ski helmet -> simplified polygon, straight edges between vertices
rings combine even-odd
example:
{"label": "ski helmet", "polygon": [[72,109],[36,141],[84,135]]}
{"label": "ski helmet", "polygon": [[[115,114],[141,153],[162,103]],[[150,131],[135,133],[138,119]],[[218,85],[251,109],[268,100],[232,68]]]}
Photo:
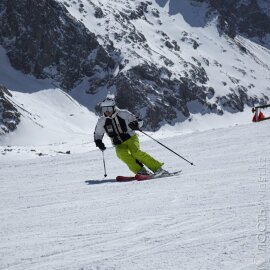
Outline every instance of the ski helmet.
{"label": "ski helmet", "polygon": [[105,100],[104,100],[100,103],[101,109],[103,113],[108,112],[114,112],[115,108],[115,103],[114,96],[110,95],[108,95]]}

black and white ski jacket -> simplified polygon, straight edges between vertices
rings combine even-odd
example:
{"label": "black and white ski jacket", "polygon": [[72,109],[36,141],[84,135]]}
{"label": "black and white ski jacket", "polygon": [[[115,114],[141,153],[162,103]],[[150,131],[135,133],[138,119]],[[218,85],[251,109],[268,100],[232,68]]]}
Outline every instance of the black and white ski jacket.
{"label": "black and white ski jacket", "polygon": [[128,125],[132,122],[134,121],[138,121],[139,125],[139,127],[142,127],[143,123],[143,121],[137,118],[137,117],[127,110],[122,110],[116,107],[115,110],[114,114],[110,117],[106,117],[105,115],[100,117],[97,123],[94,134],[94,140],[95,142],[100,141],[102,141],[103,137],[105,133],[109,136],[111,140],[113,145],[117,145],[120,144],[125,141],[131,137],[135,134],[135,131],[131,129]]}

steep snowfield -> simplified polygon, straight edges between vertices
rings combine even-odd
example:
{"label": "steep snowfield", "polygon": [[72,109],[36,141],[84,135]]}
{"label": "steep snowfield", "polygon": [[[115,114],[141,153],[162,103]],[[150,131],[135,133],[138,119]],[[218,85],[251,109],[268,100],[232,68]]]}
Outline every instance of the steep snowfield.
{"label": "steep snowfield", "polygon": [[97,118],[95,115],[86,108],[81,105],[66,93],[59,89],[47,89],[30,94],[10,91],[13,96],[9,98],[21,114],[21,122],[15,131],[4,136],[4,135],[0,137],[0,145],[13,145],[29,146],[46,145],[55,143],[68,142],[85,139],[94,132],[94,124]]}
{"label": "steep snowfield", "polygon": [[[129,174],[128,170],[115,156],[114,149],[108,148],[105,153],[108,177],[103,180],[103,166],[101,152],[96,150],[84,153],[43,157],[20,160],[12,159],[8,161],[5,156],[0,155],[0,179],[1,183],[0,196],[0,269],[21,270],[66,269],[78,270],[147,269],[203,270],[210,269],[243,270],[270,269],[270,265],[265,263],[270,253],[269,217],[270,193],[270,162],[269,158],[270,146],[269,138],[270,126],[268,121],[256,124],[249,124],[226,128],[196,132],[162,140],[161,141],[195,163],[196,167],[191,166],[152,141],[143,142],[141,147],[166,163],[165,168],[171,171],[183,169],[182,176],[142,182],[116,183],[113,179],[118,174]],[[259,231],[266,239],[266,249],[259,251]],[[261,220],[262,210],[267,211],[266,219]]]}

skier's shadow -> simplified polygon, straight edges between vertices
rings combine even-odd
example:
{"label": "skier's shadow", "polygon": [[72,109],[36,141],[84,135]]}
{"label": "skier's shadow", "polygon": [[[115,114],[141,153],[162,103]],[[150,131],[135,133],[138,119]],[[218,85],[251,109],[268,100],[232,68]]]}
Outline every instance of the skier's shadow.
{"label": "skier's shadow", "polygon": [[116,179],[103,179],[101,180],[87,180],[84,182],[88,185],[104,184],[107,183],[113,183],[117,182]]}

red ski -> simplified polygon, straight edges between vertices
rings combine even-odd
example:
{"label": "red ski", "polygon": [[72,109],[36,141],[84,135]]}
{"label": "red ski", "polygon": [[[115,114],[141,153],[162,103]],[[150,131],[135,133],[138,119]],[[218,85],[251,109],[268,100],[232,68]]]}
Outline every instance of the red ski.
{"label": "red ski", "polygon": [[116,181],[121,182],[126,182],[135,180],[135,177],[133,176],[117,176],[116,179]]}
{"label": "red ski", "polygon": [[136,173],[135,178],[137,181],[141,181],[153,179],[153,175],[145,175],[141,174],[137,174]]}
{"label": "red ski", "polygon": [[150,180],[151,179],[163,178],[176,176],[180,174],[181,174],[182,170],[178,170],[180,171],[170,172],[168,172],[168,173],[164,175],[165,174],[161,175],[153,174],[148,175],[138,174],[135,175],[135,179],[138,181]]}
{"label": "red ski", "polygon": [[180,171],[174,171],[176,172],[169,173],[165,175],[157,175],[153,174],[149,175],[137,174],[134,176],[118,176],[116,177],[116,181],[121,182],[126,182],[135,180],[140,181],[148,180],[152,179],[163,178],[169,177],[176,176],[180,174],[181,174],[182,170],[178,170]]}

